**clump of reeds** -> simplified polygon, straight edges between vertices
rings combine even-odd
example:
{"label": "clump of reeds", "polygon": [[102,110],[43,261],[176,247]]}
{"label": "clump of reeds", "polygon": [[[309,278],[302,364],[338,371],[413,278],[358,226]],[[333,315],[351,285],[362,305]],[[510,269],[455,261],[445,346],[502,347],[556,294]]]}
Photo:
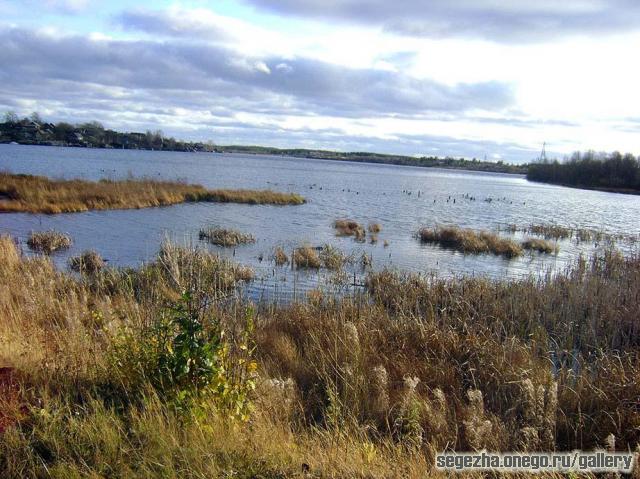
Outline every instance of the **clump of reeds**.
{"label": "clump of reeds", "polygon": [[40,176],[0,173],[0,197],[4,197],[0,204],[0,212],[20,212],[53,214],[58,213],[113,209],[130,209],[163,206],[192,201],[228,202],[254,204],[297,205],[304,203],[305,199],[298,194],[277,192],[266,190],[209,190],[200,185],[173,181],[162,181],[147,179],[101,180],[96,182],[77,179],[71,180],[54,180]]}
{"label": "clump of reeds", "polygon": [[367,228],[370,234],[371,233],[380,233],[382,229],[381,225],[378,223],[370,222],[372,223],[369,223]]}
{"label": "clump of reeds", "polygon": [[545,253],[549,254],[553,253],[557,253],[559,249],[557,245],[550,242],[550,241],[538,238],[528,238],[521,243],[523,248],[527,250],[532,250],[537,251],[541,253]]}
{"label": "clump of reeds", "polygon": [[292,259],[294,267],[298,268],[309,269],[319,269],[322,265],[322,261],[318,253],[318,250],[313,247],[309,245],[305,245],[295,249],[293,255]]}
{"label": "clump of reeds", "polygon": [[37,232],[31,232],[26,244],[34,251],[50,254],[58,250],[67,249],[73,244],[70,236],[66,234],[52,230],[47,231]]}
{"label": "clump of reeds", "polygon": [[288,256],[282,247],[278,246],[274,249],[273,255],[272,256],[273,260],[277,266],[281,266],[286,264],[290,261],[289,260]]}
{"label": "clump of reeds", "polygon": [[68,262],[70,269],[77,272],[91,274],[97,273],[105,267],[105,260],[96,252],[92,250],[88,250],[75,257],[70,258]]}
{"label": "clump of reeds", "polygon": [[573,229],[554,224],[533,224],[528,227],[527,231],[533,234],[541,235],[548,239],[550,238],[555,239],[564,239],[572,237],[572,230]]}
{"label": "clump of reeds", "polygon": [[236,246],[242,244],[254,243],[255,239],[251,234],[243,233],[237,230],[223,228],[212,227],[199,230],[199,240],[205,240],[212,244],[225,247],[232,246]]}
{"label": "clump of reeds", "polygon": [[320,252],[319,256],[323,266],[327,269],[332,270],[337,270],[341,269],[347,260],[347,259],[343,252],[339,250],[339,249],[328,244],[325,244]]}
{"label": "clump of reeds", "polygon": [[522,249],[520,245],[511,239],[501,237],[493,233],[485,231],[481,231],[477,232],[470,229],[464,229],[456,227],[442,227],[428,228],[424,227],[418,231],[418,238],[425,243],[437,243],[444,247],[451,248],[466,253],[491,253],[509,258],[517,257],[522,254]]}
{"label": "clump of reeds", "polygon": [[353,236],[356,241],[364,241],[366,236],[366,232],[363,226],[357,222],[353,220],[347,219],[339,219],[334,221],[334,227],[338,236]]}

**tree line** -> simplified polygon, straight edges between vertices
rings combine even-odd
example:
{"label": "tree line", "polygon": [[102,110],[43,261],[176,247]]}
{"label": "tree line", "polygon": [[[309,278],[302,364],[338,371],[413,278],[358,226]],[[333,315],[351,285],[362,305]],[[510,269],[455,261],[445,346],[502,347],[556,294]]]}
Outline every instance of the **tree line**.
{"label": "tree line", "polygon": [[612,153],[597,153],[593,151],[572,153],[571,157],[561,162],[557,160],[549,161],[542,161],[531,163],[528,168],[527,179],[537,181],[563,185],[597,189],[616,190],[640,191],[640,158],[630,153],[622,154],[616,151]]}
{"label": "tree line", "polygon": [[42,119],[39,113],[35,112],[29,116],[21,119],[13,112],[9,111],[4,114],[4,122],[0,122],[0,143],[16,142],[22,144],[30,144],[60,146],[74,146],[100,148],[135,149],[181,151],[214,151],[215,147],[212,142],[186,142],[165,136],[162,130],[139,132],[120,132],[105,128],[101,123],[96,121],[74,124],[64,122],[50,123]]}

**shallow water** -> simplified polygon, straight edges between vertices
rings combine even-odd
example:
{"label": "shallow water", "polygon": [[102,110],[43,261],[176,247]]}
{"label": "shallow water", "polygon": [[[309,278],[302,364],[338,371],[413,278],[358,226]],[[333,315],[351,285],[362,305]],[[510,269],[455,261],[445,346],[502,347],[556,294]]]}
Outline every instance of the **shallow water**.
{"label": "shallow water", "polygon": [[[383,165],[251,155],[109,150],[10,145],[0,145],[0,170],[65,178],[122,178],[130,175],[173,180],[178,178],[216,188],[264,188],[302,193],[308,200],[306,205],[285,207],[230,204],[196,203],[137,210],[102,211],[56,215],[0,214],[0,232],[12,234],[24,244],[30,231],[52,229],[69,233],[75,243],[70,250],[54,254],[54,260],[63,267],[68,257],[86,249],[95,249],[114,266],[135,266],[152,259],[165,237],[201,245],[255,268],[259,279],[248,289],[253,296],[275,292],[286,297],[327,282],[327,273],[293,272],[288,268],[275,268],[269,257],[277,244],[288,252],[304,242],[317,246],[328,243],[357,256],[365,253],[372,256],[374,269],[392,267],[442,276],[471,274],[513,278],[564,267],[581,253],[590,253],[601,245],[561,241],[558,255],[525,254],[522,258],[510,260],[490,255],[464,255],[431,245],[422,245],[413,236],[418,227],[447,224],[494,230],[507,224],[556,223],[566,227],[598,229],[611,234],[639,235],[640,196],[581,190],[529,182],[522,176]],[[257,240],[255,244],[223,249],[197,241],[198,229],[210,225],[234,228],[253,234]],[[335,237],[332,221],[343,216],[365,223],[378,222],[383,226],[376,245],[357,243],[350,238]],[[361,268],[354,266],[349,270],[360,282]],[[626,250],[637,248],[623,244]]]}

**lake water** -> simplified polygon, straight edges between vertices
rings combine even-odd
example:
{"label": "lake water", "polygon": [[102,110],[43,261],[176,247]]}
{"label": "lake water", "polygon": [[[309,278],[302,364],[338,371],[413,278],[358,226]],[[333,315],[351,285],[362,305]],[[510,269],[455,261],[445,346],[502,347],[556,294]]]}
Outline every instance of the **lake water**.
{"label": "lake water", "polygon": [[[531,224],[552,223],[574,228],[591,228],[613,234],[640,235],[640,196],[580,190],[529,182],[522,176],[383,165],[251,155],[109,150],[10,145],[0,145],[0,170],[43,175],[56,178],[117,179],[131,175],[171,180],[181,179],[213,188],[248,188],[298,192],[308,199],[307,205],[285,207],[231,204],[195,203],[137,210],[99,211],[56,215],[0,214],[0,232],[11,234],[24,244],[31,231],[53,229],[69,233],[75,242],[70,250],[53,254],[54,260],[63,268],[68,257],[87,249],[95,249],[114,266],[135,266],[153,258],[164,238],[199,244],[255,268],[258,279],[248,290],[253,295],[276,292],[286,296],[327,282],[327,274],[278,268],[268,259],[277,244],[288,252],[303,243],[319,246],[328,243],[355,255],[367,254],[372,257],[374,270],[389,267],[443,276],[468,274],[515,278],[564,267],[581,253],[589,254],[602,245],[561,241],[558,255],[532,253],[510,260],[490,255],[466,255],[421,243],[413,236],[420,226],[447,225],[494,230],[512,223],[523,226]],[[211,225],[238,229],[256,236],[256,243],[232,248],[222,248],[198,242],[198,229]],[[383,226],[377,245],[357,243],[352,238],[336,237],[331,224],[344,216],[364,223],[377,222]],[[361,276],[362,270],[354,265],[349,272]],[[621,245],[627,251],[637,247]]]}

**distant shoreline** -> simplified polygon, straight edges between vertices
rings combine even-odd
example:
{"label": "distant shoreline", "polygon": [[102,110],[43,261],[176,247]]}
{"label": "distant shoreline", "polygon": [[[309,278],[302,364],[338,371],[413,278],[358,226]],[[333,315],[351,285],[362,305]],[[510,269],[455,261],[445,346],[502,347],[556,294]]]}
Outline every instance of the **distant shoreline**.
{"label": "distant shoreline", "polygon": [[137,147],[116,148],[111,146],[100,146],[59,142],[7,141],[0,141],[0,144],[13,144],[25,146],[41,146],[98,149],[115,149],[153,151],[162,151],[223,154],[221,153],[256,155],[265,155],[278,156],[302,159],[315,159],[333,161],[344,161],[360,163],[411,166],[423,168],[439,168],[443,169],[521,175],[527,175],[527,164],[518,165],[475,160],[458,159],[450,157],[443,158],[431,157],[416,157],[366,152],[341,152],[325,150],[295,149],[283,149],[272,147],[232,145],[217,145],[211,150],[195,147],[191,149],[161,149]]}

